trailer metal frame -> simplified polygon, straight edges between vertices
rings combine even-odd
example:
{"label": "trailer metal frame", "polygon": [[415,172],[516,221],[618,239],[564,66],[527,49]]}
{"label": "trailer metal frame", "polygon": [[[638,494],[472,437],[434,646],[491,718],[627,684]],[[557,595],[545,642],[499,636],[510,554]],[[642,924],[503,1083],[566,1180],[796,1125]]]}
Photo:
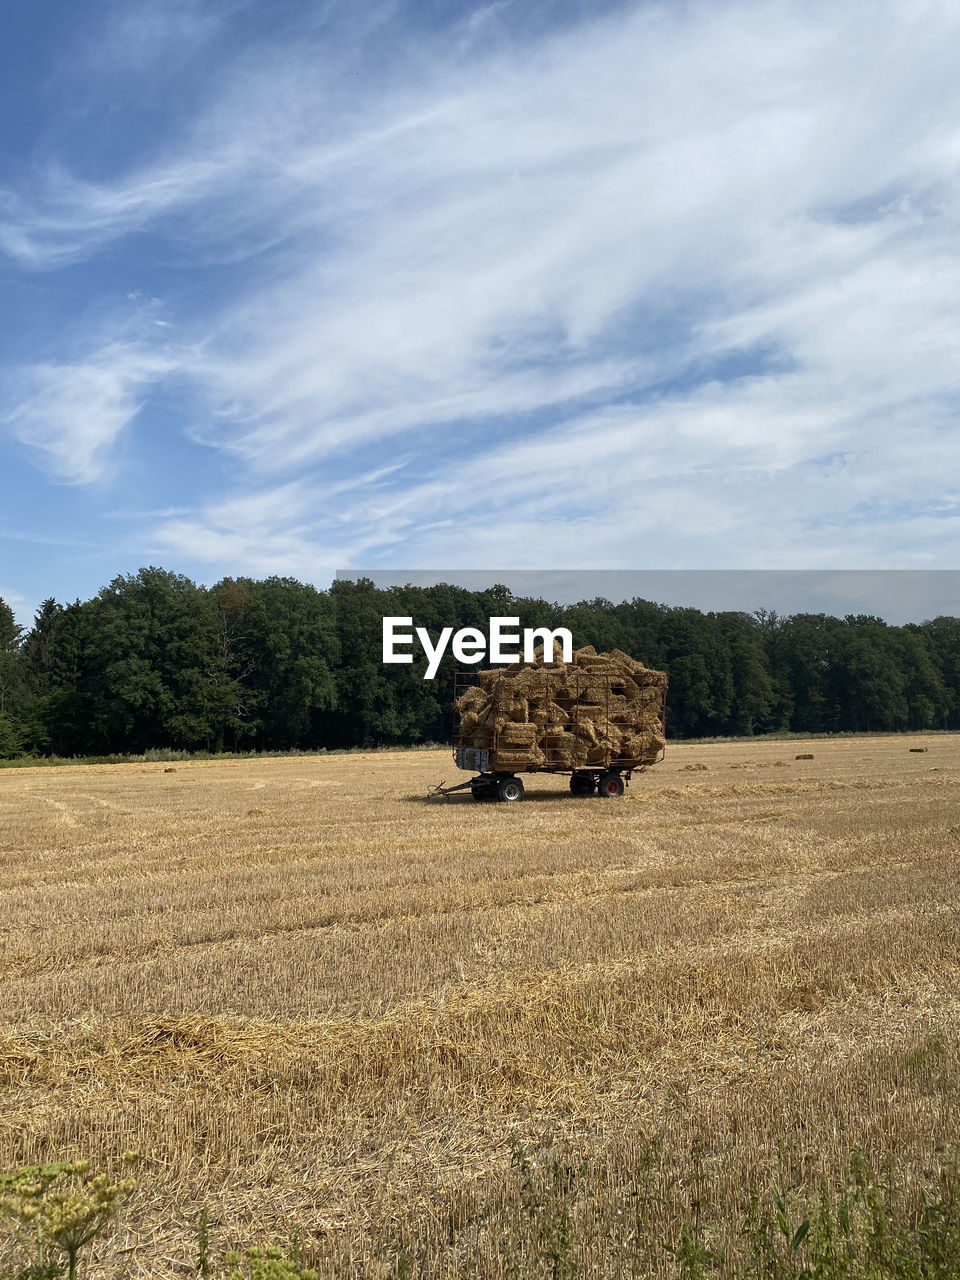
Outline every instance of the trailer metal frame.
{"label": "trailer metal frame", "polygon": [[[546,733],[544,737],[545,762],[505,771],[492,768],[498,751],[499,733],[497,726],[501,680],[493,684],[487,716],[493,719],[492,741],[489,747],[480,748],[463,744],[462,717],[458,707],[459,700],[467,688],[477,685],[476,672],[459,670],[454,673],[452,736],[453,760],[458,769],[475,772],[476,776],[465,782],[447,788],[442,782],[430,794],[444,797],[469,789],[477,800],[502,792],[501,781],[515,778],[518,773],[549,773],[570,776],[572,794],[586,795],[596,793],[610,797],[621,794],[635,772],[642,773],[665,757],[665,745],[653,759],[616,757],[608,751],[602,760],[579,766],[571,766],[561,761],[559,747],[567,733],[575,733],[579,722],[580,700],[586,689],[580,690],[580,678],[595,684],[598,678],[606,678],[606,718],[610,719],[611,697],[616,696],[617,676],[607,673],[581,672],[574,668],[575,696],[571,704],[570,719],[562,730]],[[663,687],[659,718],[664,738],[666,734],[667,688]],[[520,782],[520,795],[499,798],[522,799],[523,788]],[[510,668],[504,668],[504,675],[510,674]]]}

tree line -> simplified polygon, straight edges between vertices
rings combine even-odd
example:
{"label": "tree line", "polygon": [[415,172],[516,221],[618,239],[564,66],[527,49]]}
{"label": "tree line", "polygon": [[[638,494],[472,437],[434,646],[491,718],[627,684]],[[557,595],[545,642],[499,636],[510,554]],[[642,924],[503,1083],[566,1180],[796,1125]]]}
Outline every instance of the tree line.
{"label": "tree line", "polygon": [[517,616],[521,627],[567,626],[577,646],[593,643],[600,652],[618,648],[669,674],[668,732],[673,737],[746,735],[782,730],[813,733],[960,728],[960,620],[949,616],[896,627],[866,615],[707,612],[637,599],[616,603],[600,598],[567,606],[514,595],[503,585],[476,592],[453,586],[377,588],[370,580],[336,581],[325,591],[289,578],[228,578],[208,588],[157,567],[118,577],[91,599],[67,604],[45,600],[29,630],[17,626],[11,609],[0,599],[0,756],[137,753],[156,748],[214,751],[283,750],[414,744],[448,738],[455,663],[448,654],[435,680],[425,681],[423,655],[411,665],[383,665],[380,622],[384,615],[410,616],[434,636],[445,626],[487,629],[490,616]]}

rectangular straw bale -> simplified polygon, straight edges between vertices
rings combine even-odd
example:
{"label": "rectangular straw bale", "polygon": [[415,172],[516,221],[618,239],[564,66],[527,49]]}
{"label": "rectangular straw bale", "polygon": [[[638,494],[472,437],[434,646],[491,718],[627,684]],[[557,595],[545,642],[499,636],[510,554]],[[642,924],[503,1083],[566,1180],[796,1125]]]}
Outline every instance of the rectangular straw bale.
{"label": "rectangular straw bale", "polygon": [[643,693],[643,688],[638,682],[638,677],[632,676],[628,676],[617,682],[617,687],[623,690],[621,696],[626,698],[629,703],[637,703],[642,699]]}
{"label": "rectangular straw bale", "polygon": [[571,710],[570,720],[564,727],[566,732],[576,735],[581,732],[588,734],[592,739],[595,735],[594,717],[600,714],[600,708],[575,705]]}
{"label": "rectangular straw bale", "polygon": [[617,751],[620,747],[622,736],[621,732],[606,721],[597,726],[596,737],[597,745],[612,751]]}
{"label": "rectangular straw bale", "polygon": [[587,657],[578,662],[578,668],[592,675],[601,675],[613,678],[622,677],[627,674],[615,663],[602,656],[594,658]]}
{"label": "rectangular straw bale", "polygon": [[488,695],[485,690],[477,686],[471,686],[457,699],[456,706],[460,711],[475,710],[486,703]]}
{"label": "rectangular straw bale", "polygon": [[568,739],[565,743],[554,744],[552,739],[546,739],[543,747],[546,763],[560,768],[571,768],[583,766],[587,761],[587,756],[590,744],[578,740],[570,741],[568,735]]}
{"label": "rectangular straw bale", "polygon": [[620,669],[626,673],[631,673],[644,670],[643,664],[619,649],[615,649],[610,652],[609,657],[611,661],[615,662]]}
{"label": "rectangular straw bale", "polygon": [[660,733],[649,731],[624,737],[621,749],[625,758],[632,758],[644,760],[656,757],[666,742]]}
{"label": "rectangular straw bale", "polygon": [[481,705],[475,705],[461,711],[461,732],[470,731],[483,726],[492,725],[494,716],[494,707],[492,702],[487,702]]}
{"label": "rectangular straw bale", "polygon": [[506,748],[529,746],[537,743],[542,733],[541,728],[535,723],[511,723],[505,725],[498,738],[498,744]]}
{"label": "rectangular straw bale", "polygon": [[622,736],[636,732],[639,723],[635,717],[617,717],[610,720],[611,726]]}
{"label": "rectangular straw bale", "polygon": [[636,713],[635,706],[629,702],[627,698],[621,695],[611,694],[605,706],[609,719],[634,718]]}
{"label": "rectangular straw bale", "polygon": [[543,644],[537,644],[534,648],[533,666],[539,667],[554,667],[563,665],[563,647],[560,641],[553,640],[549,653],[545,651]]}
{"label": "rectangular straw bale", "polygon": [[579,736],[571,732],[552,733],[549,729],[541,740],[546,750],[549,746],[551,754],[561,753],[573,755],[580,750],[585,750],[591,743],[591,739],[584,735]]}
{"label": "rectangular straw bale", "polygon": [[491,669],[477,674],[478,684],[465,691],[457,703],[461,716],[460,741],[466,745],[491,746],[495,727],[501,768],[537,767],[536,752],[546,752],[547,763],[559,769],[605,763],[607,758],[641,760],[654,759],[663,743],[660,717],[665,674],[649,670],[622,651],[599,655],[592,645],[577,650],[572,664],[551,666],[541,664]]}
{"label": "rectangular straw bale", "polygon": [[535,704],[531,702],[528,717],[530,721],[544,727],[557,725],[561,726],[568,722],[570,718],[569,711],[555,702],[549,702],[545,704]]}
{"label": "rectangular straw bale", "polygon": [[583,717],[578,717],[573,723],[573,727],[572,734],[573,738],[588,742],[592,744],[597,741],[597,733],[593,723],[590,719]]}
{"label": "rectangular straw bale", "polygon": [[469,732],[474,736],[481,733],[489,735],[495,732],[499,726],[498,719],[503,719],[497,717],[494,713],[494,709],[492,706],[487,708],[482,712],[478,714],[475,726]]}
{"label": "rectangular straw bale", "polygon": [[528,719],[528,703],[526,698],[516,696],[507,705],[505,709],[506,714],[511,721],[518,723],[526,723]]}
{"label": "rectangular straw bale", "polygon": [[545,762],[544,752],[536,745],[508,751],[498,748],[495,757],[495,770],[506,771],[542,766]]}
{"label": "rectangular straw bale", "polygon": [[659,690],[661,692],[667,688],[668,682],[667,673],[644,668],[643,670],[637,673],[634,677],[643,688],[650,688]]}
{"label": "rectangular straw bale", "polygon": [[520,668],[511,680],[511,685],[515,693],[524,696],[530,700],[546,700],[550,693],[551,681],[547,669],[535,669],[529,668]]}
{"label": "rectangular straw bale", "polygon": [[580,691],[577,701],[580,706],[592,706],[606,708],[610,696],[608,686],[599,682],[590,682],[580,686]]}

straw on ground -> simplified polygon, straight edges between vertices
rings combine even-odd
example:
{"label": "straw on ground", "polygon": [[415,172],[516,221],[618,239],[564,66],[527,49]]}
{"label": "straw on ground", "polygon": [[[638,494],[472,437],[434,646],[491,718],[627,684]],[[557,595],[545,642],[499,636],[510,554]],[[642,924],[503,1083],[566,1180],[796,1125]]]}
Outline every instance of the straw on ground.
{"label": "straw on ground", "polygon": [[892,738],[817,742],[814,760],[795,759],[795,742],[676,747],[618,803],[570,797],[564,778],[530,779],[525,805],[425,804],[421,797],[450,767],[442,752],[238,761],[13,770],[0,775],[0,925],[4,993],[0,1018],[0,1169],[82,1156],[107,1165],[130,1147],[147,1153],[124,1230],[105,1243],[90,1275],[176,1276],[195,1254],[198,1212],[205,1205],[216,1240],[242,1248],[302,1230],[320,1274],[394,1274],[403,1257],[424,1274],[509,1274],[492,1225],[501,1220],[513,1140],[542,1169],[563,1149],[588,1160],[572,1212],[583,1267],[633,1239],[617,1215],[638,1168],[654,1166],[656,1188],[644,1210],[651,1231],[691,1200],[683,1171],[696,1166],[730,1219],[712,1225],[711,1248],[734,1250],[747,1184],[841,1176],[858,1144],[872,1159],[895,1158],[915,1205],[943,1173],[959,1136],[960,738],[940,735],[921,740]]}

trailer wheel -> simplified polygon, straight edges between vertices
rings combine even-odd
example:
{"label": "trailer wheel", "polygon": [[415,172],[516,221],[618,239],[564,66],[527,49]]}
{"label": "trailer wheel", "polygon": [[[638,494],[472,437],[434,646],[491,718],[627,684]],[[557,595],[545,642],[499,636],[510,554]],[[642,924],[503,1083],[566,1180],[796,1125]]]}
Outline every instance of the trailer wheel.
{"label": "trailer wheel", "polygon": [[524,796],[524,788],[522,782],[517,777],[506,777],[500,779],[497,785],[497,796],[500,801],[511,802],[520,802]]}
{"label": "trailer wheel", "polygon": [[496,794],[496,786],[494,782],[488,779],[476,779],[471,784],[471,793],[474,800],[477,801],[489,800],[494,798]]}
{"label": "trailer wheel", "polygon": [[570,779],[570,791],[575,796],[585,797],[593,794],[595,790],[595,781],[592,775],[573,773]]}
{"label": "trailer wheel", "polygon": [[616,798],[622,796],[624,792],[624,783],[620,774],[612,771],[601,775],[598,785],[598,792],[601,797],[608,798]]}

